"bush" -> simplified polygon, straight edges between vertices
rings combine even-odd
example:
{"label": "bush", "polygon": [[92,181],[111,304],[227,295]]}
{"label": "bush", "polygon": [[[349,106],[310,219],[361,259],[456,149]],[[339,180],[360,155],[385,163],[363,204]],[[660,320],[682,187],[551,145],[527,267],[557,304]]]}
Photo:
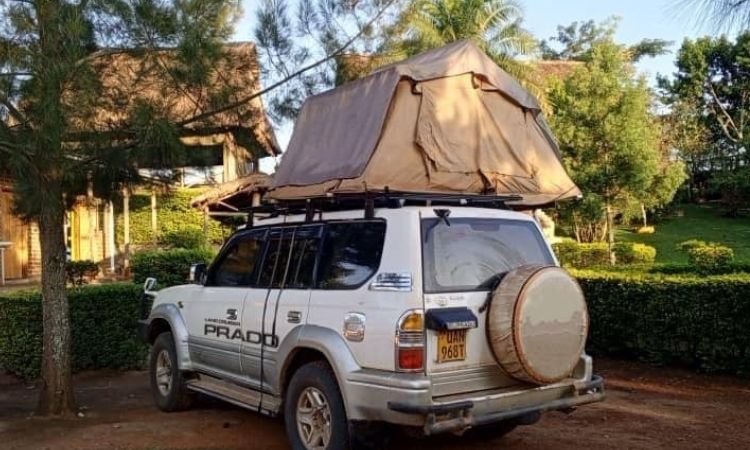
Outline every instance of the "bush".
{"label": "bush", "polygon": [[587,298],[591,322],[588,349],[591,353],[634,358],[660,364],[684,364],[704,371],[723,372],[750,377],[750,300],[747,295],[750,290],[750,275],[696,276],[670,276],[592,271],[574,271]]}
{"label": "bush", "polygon": [[696,239],[689,239],[691,240],[684,241],[676,245],[676,249],[681,252],[685,252],[686,253],[692,249],[695,248],[707,245],[708,244],[704,241]]}
{"label": "bush", "polygon": [[95,279],[99,272],[99,267],[96,262],[88,260],[83,260],[81,261],[68,261],[65,266],[66,276],[68,283],[74,286],[80,286],[86,284]]}
{"label": "bush", "polygon": [[654,226],[645,226],[638,228],[636,231],[637,234],[654,234],[656,230]]}
{"label": "bush", "polygon": [[[609,247],[607,243],[578,243],[574,241],[566,241],[552,245],[560,263],[564,266],[582,268],[590,267],[605,266],[610,264],[609,251]],[[649,264],[654,262],[656,255],[656,248],[643,244],[621,243],[615,243],[614,250],[617,263],[622,264]]]}
{"label": "bush", "polygon": [[729,266],[734,261],[734,253],[732,249],[728,247],[716,244],[709,244],[695,247],[688,250],[688,262],[699,271],[704,272],[709,272],[721,270]]}
{"label": "bush", "polygon": [[750,262],[734,262],[727,265],[704,270],[697,270],[695,266],[687,264],[676,264],[672,263],[655,265],[646,268],[642,271],[656,274],[673,275],[696,274],[712,274],[714,275],[740,273],[750,273]]}
{"label": "bush", "polygon": [[[136,327],[140,311],[141,287],[130,283],[89,286],[68,289],[70,308],[70,323],[72,335],[72,366],[75,371],[102,368],[125,369],[143,368],[148,347],[139,341],[136,335]],[[39,377],[42,348],[42,313],[41,294],[37,291],[27,291],[0,296],[0,368],[29,380]]]}
{"label": "bush", "polygon": [[162,244],[172,248],[199,249],[207,247],[207,243],[202,229],[197,227],[189,226],[181,229],[172,230],[163,235],[160,240]]}
{"label": "bush", "polygon": [[138,252],[132,256],[131,263],[133,276],[136,283],[143,283],[147,277],[155,277],[160,288],[186,283],[189,275],[190,266],[195,263],[210,263],[214,256],[214,252],[209,249],[172,249],[170,250],[150,250]]}
{"label": "bush", "polygon": [[616,243],[614,249],[616,256],[616,260],[618,264],[649,264],[654,262],[657,253],[655,248],[644,244],[632,243]]}

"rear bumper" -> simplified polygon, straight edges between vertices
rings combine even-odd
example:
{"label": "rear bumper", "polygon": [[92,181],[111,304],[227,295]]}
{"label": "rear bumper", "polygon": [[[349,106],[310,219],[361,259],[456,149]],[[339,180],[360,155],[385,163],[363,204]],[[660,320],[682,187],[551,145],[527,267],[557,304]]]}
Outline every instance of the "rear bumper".
{"label": "rear bumper", "polygon": [[568,410],[577,406],[604,400],[604,384],[601,377],[591,374],[576,380],[570,379],[554,384],[535,387],[515,387],[440,397],[433,397],[430,380],[422,375],[386,373],[366,370],[351,372],[342,386],[349,418],[356,421],[381,421],[395,424],[422,428],[426,435],[452,431],[460,431],[475,426],[516,419],[520,421],[542,412],[557,410]]}
{"label": "rear bumper", "polygon": [[424,430],[425,434],[434,434],[519,418],[546,411],[567,410],[580,405],[601,401],[605,399],[603,379],[595,374],[590,381],[577,381],[567,385],[567,393],[561,391],[561,387],[555,385],[520,391],[491,393],[459,400],[435,403],[428,405],[418,405],[395,401],[388,402],[388,408],[393,411],[405,414],[421,416],[425,418]]}

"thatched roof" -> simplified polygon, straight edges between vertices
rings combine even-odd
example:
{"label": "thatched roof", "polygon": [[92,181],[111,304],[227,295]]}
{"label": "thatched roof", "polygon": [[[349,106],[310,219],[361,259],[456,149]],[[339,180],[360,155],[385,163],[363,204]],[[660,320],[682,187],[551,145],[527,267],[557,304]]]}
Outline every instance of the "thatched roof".
{"label": "thatched roof", "polygon": [[271,187],[272,183],[272,176],[262,173],[255,173],[232,181],[220,184],[191,201],[191,206],[198,209],[208,209],[212,211],[223,211],[230,212],[252,206],[252,193],[263,193]]}
{"label": "thatched roof", "polygon": [[533,63],[544,78],[553,78],[561,80],[569,76],[574,71],[584,63],[579,61],[561,60],[541,60]]}
{"label": "thatched roof", "polygon": [[[209,76],[208,82],[200,86],[182,81],[184,72],[191,68],[179,67],[174,56],[175,50],[163,50],[137,53],[132,51],[104,50],[95,53],[88,59],[102,86],[102,94],[92,117],[71,118],[80,130],[102,132],[120,129],[142,103],[157,106],[157,111],[173,122],[179,122],[248,96],[261,89],[258,63],[255,45],[247,42],[226,44],[224,53]],[[261,98],[257,97],[241,107],[186,125],[187,129],[195,132],[195,136],[204,136],[231,133],[239,145],[251,151],[259,157],[279,155],[280,151],[273,129],[267,117]]]}

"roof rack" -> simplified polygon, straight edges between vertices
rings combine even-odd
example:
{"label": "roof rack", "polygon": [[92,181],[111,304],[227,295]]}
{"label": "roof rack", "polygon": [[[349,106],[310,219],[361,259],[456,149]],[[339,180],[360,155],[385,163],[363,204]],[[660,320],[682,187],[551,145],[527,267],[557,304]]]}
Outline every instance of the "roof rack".
{"label": "roof rack", "polygon": [[510,209],[505,202],[521,200],[521,195],[471,194],[413,193],[399,192],[385,192],[338,193],[300,199],[271,201],[261,205],[241,210],[248,213],[248,222],[251,226],[256,213],[267,214],[267,218],[289,215],[305,214],[307,221],[312,221],[316,213],[363,209],[365,218],[373,218],[375,208],[389,208],[396,209],[405,206],[448,206],[455,205],[481,207],[497,209]]}

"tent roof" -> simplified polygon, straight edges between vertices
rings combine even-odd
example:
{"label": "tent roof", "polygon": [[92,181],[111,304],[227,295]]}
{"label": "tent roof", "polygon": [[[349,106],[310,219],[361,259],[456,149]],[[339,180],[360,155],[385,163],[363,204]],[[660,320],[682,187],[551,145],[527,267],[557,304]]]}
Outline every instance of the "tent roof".
{"label": "tent roof", "polygon": [[[471,41],[463,40],[378,69],[370,75],[308,99],[300,112],[290,143],[274,178],[274,190],[270,195],[275,198],[285,198],[284,188],[307,186],[362,177],[362,185],[378,185],[363,175],[374,154],[380,152],[396,152],[393,148],[380,148],[390,116],[396,115],[398,95],[423,96],[421,85],[434,85],[429,96],[455,97],[465,87],[449,82],[436,90],[436,82],[470,76],[475,89],[492,94],[508,105],[505,109],[516,111],[525,121],[520,130],[510,130],[518,127],[510,124],[505,129],[515,137],[530,133],[535,135],[533,152],[550,153],[568,181],[561,164],[559,150],[547,127],[536,99],[513,78],[499,67]],[[503,123],[490,117],[507,117],[507,111],[500,115],[479,111],[475,108],[474,112],[485,117],[481,126],[502,127]],[[421,110],[401,118],[417,123],[420,130],[435,123],[428,124]],[[402,139],[428,153],[419,137],[413,135]],[[508,156],[496,145],[488,147],[478,151],[500,152],[495,159]],[[565,192],[560,198],[575,196],[578,192],[574,185],[571,190],[564,181]],[[484,132],[462,124],[465,131],[475,137]],[[464,102],[451,104],[452,112],[457,112],[464,108]],[[402,82],[411,83],[411,92],[403,92],[399,87]],[[524,140],[523,151],[529,150],[528,137],[520,136]],[[483,108],[478,100],[466,107]],[[485,169],[481,166],[479,170],[463,171],[477,175]],[[525,173],[532,177],[537,176],[535,169]],[[462,171],[456,166],[449,169],[453,173]],[[474,193],[478,185],[474,183],[470,187]],[[425,185],[425,191],[429,191],[431,185]],[[302,191],[294,189],[296,197]],[[533,183],[524,183],[533,189]],[[442,185],[452,190],[451,185]],[[552,167],[548,164],[541,168]]]}

